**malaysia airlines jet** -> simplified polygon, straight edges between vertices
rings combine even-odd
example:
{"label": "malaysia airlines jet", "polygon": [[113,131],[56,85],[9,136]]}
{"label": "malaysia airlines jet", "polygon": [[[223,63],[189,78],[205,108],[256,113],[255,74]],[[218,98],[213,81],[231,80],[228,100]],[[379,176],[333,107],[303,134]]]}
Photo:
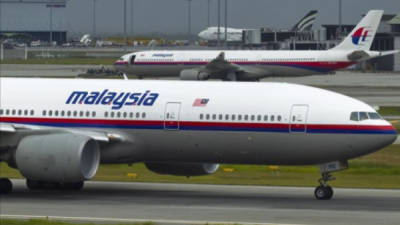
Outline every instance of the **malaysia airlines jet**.
{"label": "malaysia airlines jet", "polygon": [[[299,22],[295,24],[291,30],[291,31],[298,32],[308,31],[311,30],[314,23],[315,22],[318,11],[316,10],[312,10],[304,16]],[[201,31],[198,35],[200,38],[205,40],[212,41],[217,41],[218,39],[218,27],[209,27],[206,29]],[[227,27],[227,41],[230,42],[234,42],[234,41],[238,42],[242,41],[242,37],[244,29],[240,29]],[[219,34],[220,40],[224,40],[225,34],[225,29],[221,26]]]}
{"label": "malaysia airlines jet", "polygon": [[249,81],[271,76],[303,76],[329,73],[333,71],[347,67],[356,63],[376,57],[397,53],[399,51],[391,51],[379,52],[370,50],[376,31],[383,13],[383,10],[371,10],[367,14],[348,36],[338,45],[330,50],[318,51],[311,50],[301,51],[295,51],[281,50],[277,51],[245,50],[247,51],[239,50],[227,51],[223,50],[209,51],[147,51],[137,52],[125,55],[115,62],[114,67],[124,73],[136,75],[140,78],[147,77],[160,77],[175,76],[179,77],[183,80],[204,80],[211,79],[234,80]]}
{"label": "malaysia airlines jet", "polygon": [[[319,164],[322,177],[315,193],[316,199],[331,199],[333,192],[327,182],[332,179],[331,172],[347,168],[347,160],[374,152],[392,143],[397,138],[397,133],[390,123],[382,119],[372,107],[355,99],[329,91],[300,85],[284,83],[203,82],[132,80],[29,79],[23,78],[0,78],[0,138],[0,160],[19,170],[26,179],[28,188],[33,189],[48,188],[81,189],[85,180],[91,179],[96,173],[99,163],[129,163],[144,162],[148,169],[158,173],[187,176],[206,175],[216,172],[220,163],[235,164],[310,165]],[[9,193],[13,188],[9,179],[3,177],[0,181],[0,193]]]}

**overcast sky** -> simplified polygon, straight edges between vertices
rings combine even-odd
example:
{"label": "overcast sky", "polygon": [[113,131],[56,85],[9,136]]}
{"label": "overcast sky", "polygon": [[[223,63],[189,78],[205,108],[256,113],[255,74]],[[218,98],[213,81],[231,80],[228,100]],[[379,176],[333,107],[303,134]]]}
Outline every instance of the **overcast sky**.
{"label": "overcast sky", "polygon": [[[311,9],[315,9],[319,11],[317,19],[317,25],[338,23],[338,0],[228,0],[228,24],[230,27],[243,28],[253,28],[268,27],[285,29],[290,28]],[[134,33],[151,33],[153,32],[174,34],[187,32],[188,20],[187,0],[134,0]],[[115,34],[123,32],[123,0],[97,0],[96,6],[97,12],[97,33]],[[396,14],[400,12],[400,0],[343,0],[343,24],[356,24],[360,19],[362,14],[366,13],[370,9],[384,9],[386,14]],[[69,0],[67,11],[68,29],[74,33],[91,33],[92,29],[92,20],[93,0]],[[207,26],[207,0],[192,0],[192,33],[196,34]],[[217,4],[218,0],[211,0],[211,25],[217,25]],[[133,0],[127,0],[128,4],[128,33],[130,30],[130,5]],[[222,6],[225,0],[221,0]],[[223,25],[223,13],[221,19]]]}

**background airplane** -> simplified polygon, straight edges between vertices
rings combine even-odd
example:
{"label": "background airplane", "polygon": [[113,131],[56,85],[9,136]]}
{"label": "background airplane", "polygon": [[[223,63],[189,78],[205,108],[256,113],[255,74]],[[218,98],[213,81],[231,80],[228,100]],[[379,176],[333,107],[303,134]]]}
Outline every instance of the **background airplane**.
{"label": "background airplane", "polygon": [[126,54],[114,63],[115,68],[120,71],[127,74],[133,74],[142,77],[160,77],[175,76],[179,77],[183,80],[204,80],[211,79],[234,80],[248,81],[255,80],[270,76],[302,76],[331,73],[333,71],[344,68],[362,61],[381,56],[398,53],[398,50],[385,52],[369,51],[383,13],[383,10],[371,10],[367,14],[348,36],[338,45],[331,49],[322,51],[318,50],[295,51],[283,50],[276,51],[240,50],[227,51],[223,50],[207,51],[145,51]]}
{"label": "background airplane", "polygon": [[[295,31],[299,32],[303,31],[307,31],[311,30],[314,22],[315,22],[318,11],[316,10],[312,10],[304,16],[297,24],[295,24],[291,31]],[[218,27],[209,27],[199,33],[198,36],[202,39],[210,41],[217,41],[218,37]],[[229,42],[238,41],[242,41],[242,37],[243,31],[246,29],[240,29],[227,27],[227,41]],[[225,36],[225,31],[224,27],[220,27],[220,40],[224,40]]]}
{"label": "background airplane", "polygon": [[[52,79],[0,78],[0,138],[0,160],[17,169],[27,178],[27,186],[31,189],[51,188],[81,189],[85,181],[93,178],[100,163],[127,163],[144,162],[148,169],[158,173],[188,176],[205,175],[216,172],[220,163],[290,165],[312,165],[319,164],[322,177],[315,193],[316,199],[330,199],[334,193],[327,183],[332,178],[331,172],[347,168],[347,160],[376,151],[392,143],[398,137],[395,129],[378,115],[374,109],[366,104],[350,97],[317,88],[285,83],[198,82],[170,81]],[[12,189],[12,181],[3,177],[0,181],[0,193],[9,193]]]}

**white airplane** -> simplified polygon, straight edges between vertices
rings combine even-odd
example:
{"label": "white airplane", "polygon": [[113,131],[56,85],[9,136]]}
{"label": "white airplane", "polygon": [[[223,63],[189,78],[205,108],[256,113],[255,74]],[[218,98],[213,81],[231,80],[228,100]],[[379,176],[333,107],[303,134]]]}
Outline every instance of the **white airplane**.
{"label": "white airplane", "polygon": [[[312,10],[308,13],[296,24],[294,26],[291,30],[292,31],[302,32],[303,31],[311,30],[314,23],[315,22],[318,11],[316,10]],[[212,41],[217,41],[218,39],[218,27],[209,27],[206,29],[201,31],[198,35],[200,38],[205,40]],[[227,27],[227,41],[230,42],[234,42],[234,41],[238,42],[242,41],[242,37],[243,31],[246,29],[240,29]],[[220,26],[220,30],[219,34],[220,40],[224,40],[225,34],[225,28]]]}
{"label": "white airplane", "polygon": [[137,52],[125,55],[115,62],[114,67],[124,73],[137,75],[139,78],[148,77],[157,77],[178,76],[183,80],[206,80],[211,78],[215,79],[230,80],[239,80],[243,81],[256,80],[270,76],[302,76],[329,73],[372,58],[397,53],[397,50],[381,52],[370,50],[376,31],[383,13],[383,10],[371,10],[345,39],[338,45],[332,49],[323,51],[319,50],[293,51],[284,50],[274,51],[235,50],[231,51],[220,50],[212,51],[147,51]]}
{"label": "white airplane", "polygon": [[[283,83],[201,82],[169,81],[50,79],[0,78],[0,136],[0,160],[19,170],[27,180],[27,186],[31,189],[49,188],[82,189],[85,180],[91,179],[96,173],[99,163],[129,163],[144,162],[149,169],[157,173],[188,176],[205,175],[216,172],[220,163],[272,165],[320,165],[322,177],[315,193],[316,199],[330,199],[334,191],[327,183],[332,178],[331,172],[347,168],[347,160],[374,152],[392,143],[397,137],[397,133],[390,123],[382,119],[372,107],[355,99],[329,91],[300,85]],[[9,193],[13,188],[9,179],[3,177],[0,181],[0,193]]]}

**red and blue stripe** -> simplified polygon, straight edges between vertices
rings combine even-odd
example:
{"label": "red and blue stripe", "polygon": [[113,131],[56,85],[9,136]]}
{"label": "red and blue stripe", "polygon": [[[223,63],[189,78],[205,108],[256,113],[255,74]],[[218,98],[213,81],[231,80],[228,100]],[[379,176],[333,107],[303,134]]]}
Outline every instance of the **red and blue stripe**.
{"label": "red and blue stripe", "polygon": [[[303,124],[271,123],[259,123],[237,122],[216,122],[206,121],[202,122],[198,121],[180,121],[179,124],[179,130],[203,131],[252,132],[272,132],[279,133],[300,132],[306,129],[306,133],[333,134],[397,134],[396,130],[391,125],[354,125],[340,124],[336,125],[330,124],[307,124],[305,128]],[[125,129],[140,129],[161,130],[165,129],[164,120],[133,120],[111,119],[91,119],[61,118],[36,118],[14,117],[1,117],[0,122],[9,123],[33,125],[57,127],[82,128],[102,128]],[[166,125],[173,128],[178,125],[177,121],[173,121]]]}

